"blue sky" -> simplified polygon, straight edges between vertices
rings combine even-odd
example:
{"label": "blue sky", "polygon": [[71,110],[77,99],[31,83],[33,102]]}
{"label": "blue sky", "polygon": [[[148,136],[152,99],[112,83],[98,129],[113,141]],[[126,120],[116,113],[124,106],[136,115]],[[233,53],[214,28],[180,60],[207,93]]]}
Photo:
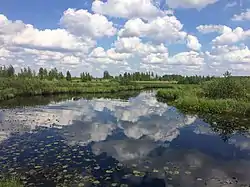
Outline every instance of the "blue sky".
{"label": "blue sky", "polygon": [[0,53],[0,65],[14,64],[17,69],[26,66],[37,69],[41,66],[49,68],[56,67],[63,71],[70,70],[76,75],[83,71],[87,71],[99,77],[105,69],[115,74],[127,71],[154,71],[160,74],[170,73],[191,74],[222,74],[225,70],[229,70],[236,74],[248,74],[250,70],[250,47],[249,43],[250,35],[250,0],[159,0],[155,1],[149,0],[114,0],[98,1],[80,0],[68,1],[64,0],[42,1],[34,1],[2,0],[0,8],[0,42],[1,46]]}

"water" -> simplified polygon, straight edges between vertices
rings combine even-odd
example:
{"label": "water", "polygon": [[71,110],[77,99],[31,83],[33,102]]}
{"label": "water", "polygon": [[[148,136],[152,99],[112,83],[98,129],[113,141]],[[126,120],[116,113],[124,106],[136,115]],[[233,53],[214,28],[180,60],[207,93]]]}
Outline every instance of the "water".
{"label": "water", "polygon": [[235,117],[233,121],[229,121],[224,118],[212,116],[204,117],[208,124],[196,116],[182,114],[173,107],[157,101],[153,93],[144,92],[128,100],[99,98],[59,101],[44,105],[11,108],[0,110],[0,170],[3,176],[19,176],[26,186],[136,186],[169,186],[196,187],[209,186],[213,187],[222,186],[230,187],[250,185],[250,137],[247,120]]}

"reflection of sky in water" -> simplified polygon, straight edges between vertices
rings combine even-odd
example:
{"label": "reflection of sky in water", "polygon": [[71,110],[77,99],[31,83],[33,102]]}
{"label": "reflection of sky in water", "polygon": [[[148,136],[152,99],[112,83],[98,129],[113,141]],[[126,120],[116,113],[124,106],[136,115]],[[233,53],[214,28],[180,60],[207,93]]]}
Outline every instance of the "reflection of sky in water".
{"label": "reflection of sky in water", "polygon": [[[0,141],[6,139],[12,131],[26,132],[36,128],[36,126],[42,126],[51,127],[52,124],[60,129],[62,136],[67,139],[69,145],[80,144],[84,145],[91,142],[93,152],[98,155],[104,152],[122,162],[129,164],[136,164],[139,168],[141,160],[150,160],[151,165],[149,167],[155,168],[162,167],[169,161],[180,166],[183,173],[178,179],[182,186],[196,186],[197,178],[208,178],[207,182],[208,186],[222,186],[212,179],[214,175],[223,180],[227,180],[234,174],[244,182],[249,183],[250,165],[249,161],[250,149],[250,138],[246,136],[235,135],[226,143],[221,140],[209,127],[210,126],[194,116],[185,115],[178,113],[175,109],[157,101],[152,93],[141,93],[138,97],[132,98],[127,102],[119,100],[102,99],[67,101],[36,108],[12,109],[0,111]],[[229,183],[225,186],[236,186],[238,185]],[[189,172],[192,171],[192,175],[184,174]]]}
{"label": "reflection of sky in water", "polygon": [[61,125],[59,126],[70,125],[66,129],[72,133],[76,133],[75,140],[83,143],[87,143],[93,141],[97,142],[104,140],[117,129],[123,130],[124,133],[127,137],[137,139],[146,136],[152,140],[157,141],[171,141],[179,135],[179,131],[178,129],[195,121],[196,117],[185,116],[176,112],[174,108],[169,107],[165,104],[158,102],[152,94],[142,93],[137,97],[131,99],[127,102],[116,100],[101,99],[89,100],[68,101],[55,104],[51,104],[45,107],[7,110],[5,112],[1,112],[1,128],[7,133],[8,131],[17,130],[22,131],[21,127],[33,129],[37,126],[51,126],[51,124]]}

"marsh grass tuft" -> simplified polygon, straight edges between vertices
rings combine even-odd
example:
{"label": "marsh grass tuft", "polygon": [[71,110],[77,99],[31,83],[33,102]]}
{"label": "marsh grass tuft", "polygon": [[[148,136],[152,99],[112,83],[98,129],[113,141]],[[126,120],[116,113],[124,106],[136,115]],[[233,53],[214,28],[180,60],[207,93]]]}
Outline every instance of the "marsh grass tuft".
{"label": "marsh grass tuft", "polygon": [[0,187],[25,187],[21,184],[20,180],[19,180],[15,178],[10,178],[12,179],[4,179],[0,180]]}

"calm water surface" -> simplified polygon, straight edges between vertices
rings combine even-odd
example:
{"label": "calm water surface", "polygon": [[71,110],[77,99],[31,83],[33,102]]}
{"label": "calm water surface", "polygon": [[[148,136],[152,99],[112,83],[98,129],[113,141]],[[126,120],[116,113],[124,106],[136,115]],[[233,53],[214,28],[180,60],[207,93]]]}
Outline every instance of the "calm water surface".
{"label": "calm water surface", "polygon": [[244,123],[229,123],[223,119],[211,119],[209,124],[195,116],[185,115],[179,112],[173,107],[157,101],[153,93],[144,92],[126,101],[117,99],[107,99],[101,98],[88,100],[84,99],[55,102],[43,106],[29,107],[20,107],[0,110],[0,168],[1,176],[19,176],[26,186],[136,186],[151,186],[156,187],[171,186],[196,187],[209,186],[213,187],[222,186],[226,187],[249,186],[250,182],[250,134],[248,129],[246,128],[248,121],[244,119]]}

